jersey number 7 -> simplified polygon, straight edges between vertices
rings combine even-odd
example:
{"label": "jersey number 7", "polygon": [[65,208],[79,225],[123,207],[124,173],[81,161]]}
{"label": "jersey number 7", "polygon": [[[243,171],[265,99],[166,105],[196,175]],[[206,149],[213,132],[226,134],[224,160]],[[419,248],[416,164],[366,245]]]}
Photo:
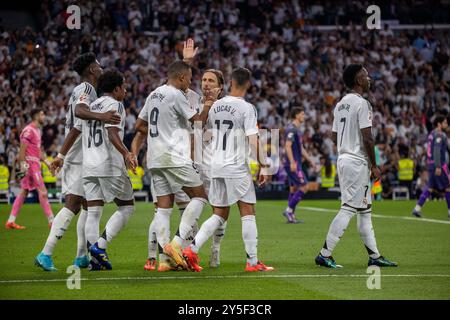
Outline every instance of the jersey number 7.
{"label": "jersey number 7", "polygon": [[[226,150],[226,143],[227,137],[229,134],[229,133],[233,127],[233,122],[230,120],[223,120],[222,123],[224,125],[228,125],[228,127],[226,130],[226,131],[223,136],[223,143],[222,150]],[[215,125],[216,123],[218,134],[220,131],[220,120],[215,120]],[[219,139],[217,139],[216,149],[219,148]]]}

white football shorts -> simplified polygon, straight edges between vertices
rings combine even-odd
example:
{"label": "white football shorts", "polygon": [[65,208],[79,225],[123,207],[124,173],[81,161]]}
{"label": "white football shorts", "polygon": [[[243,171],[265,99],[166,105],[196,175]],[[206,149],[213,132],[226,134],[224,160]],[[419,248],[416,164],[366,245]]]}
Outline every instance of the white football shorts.
{"label": "white football shorts", "polygon": [[368,204],[372,204],[371,197],[371,193],[370,170],[367,161],[361,159],[357,159],[346,156],[339,156],[337,163],[337,170],[341,193],[341,203],[356,208],[367,208]]}

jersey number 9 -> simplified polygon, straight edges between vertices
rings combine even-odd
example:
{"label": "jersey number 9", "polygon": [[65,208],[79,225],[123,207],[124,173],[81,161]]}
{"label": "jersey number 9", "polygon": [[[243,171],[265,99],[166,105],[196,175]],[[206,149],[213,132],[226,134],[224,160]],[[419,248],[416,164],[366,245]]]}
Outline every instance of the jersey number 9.
{"label": "jersey number 9", "polygon": [[151,138],[157,137],[159,134],[157,125],[157,121],[159,116],[159,112],[158,108],[153,108],[150,114],[150,128],[149,133]]}

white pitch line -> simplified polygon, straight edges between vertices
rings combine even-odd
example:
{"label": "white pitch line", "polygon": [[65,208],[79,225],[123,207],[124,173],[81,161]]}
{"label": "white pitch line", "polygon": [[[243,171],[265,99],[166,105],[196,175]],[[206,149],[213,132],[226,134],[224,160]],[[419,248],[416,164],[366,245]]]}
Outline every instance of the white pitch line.
{"label": "white pitch line", "polygon": [[[207,276],[171,276],[151,277],[153,276],[145,277],[119,277],[97,278],[81,278],[80,281],[122,281],[126,280],[130,281],[145,280],[194,280],[217,279],[230,279],[251,278],[255,279],[278,278],[367,278],[370,274],[329,274],[325,275],[321,274],[286,274],[282,275],[268,274],[263,276],[251,275],[241,275]],[[396,278],[394,277],[411,278],[450,278],[450,274],[390,274],[388,275],[381,275],[381,277],[389,277]],[[44,282],[65,282],[69,279],[30,279],[28,280],[0,280],[0,284],[32,283]]]}
{"label": "white pitch line", "polygon": [[[404,220],[428,222],[434,223],[445,224],[450,224],[450,221],[439,220],[435,219],[421,218],[410,217],[400,216],[394,216],[386,215],[372,214],[372,217],[380,218],[395,219]],[[302,209],[310,211],[314,211],[332,213],[336,213],[339,211],[337,210],[327,209],[321,208],[302,206],[297,208]]]}

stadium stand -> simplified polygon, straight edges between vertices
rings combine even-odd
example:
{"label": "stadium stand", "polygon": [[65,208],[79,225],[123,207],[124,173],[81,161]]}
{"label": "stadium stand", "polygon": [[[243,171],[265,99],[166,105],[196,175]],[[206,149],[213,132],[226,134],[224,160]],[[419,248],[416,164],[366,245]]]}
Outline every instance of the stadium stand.
{"label": "stadium stand", "polygon": [[[43,129],[43,143],[45,150],[54,155],[63,141],[65,109],[70,92],[77,83],[76,73],[70,69],[73,56],[90,51],[96,52],[103,67],[117,67],[127,78],[129,96],[125,101],[127,110],[125,143],[129,145],[134,133],[134,124],[149,92],[162,83],[168,62],[181,57],[182,41],[191,35],[200,49],[194,65],[193,88],[199,91],[201,71],[210,67],[222,70],[227,81],[233,67],[238,65],[250,67],[255,79],[248,98],[258,109],[260,128],[281,129],[286,125],[289,108],[298,105],[305,107],[307,118],[304,133],[305,146],[320,168],[321,158],[328,156],[333,164],[337,156],[331,138],[332,108],[345,91],[341,78],[343,67],[351,62],[364,63],[374,81],[370,99],[374,107],[373,131],[381,160],[383,198],[390,198],[399,185],[398,164],[401,154],[408,154],[415,164],[414,181],[425,171],[426,140],[436,113],[449,114],[450,70],[449,34],[448,19],[449,1],[421,1],[410,7],[407,2],[373,1],[381,7],[383,21],[389,21],[379,30],[358,29],[354,25],[365,25],[367,2],[327,1],[299,1],[155,1],[131,1],[78,1],[82,11],[81,30],[68,30],[64,22],[67,17],[65,1],[43,1],[31,27],[19,28],[7,20],[0,21],[0,155],[12,173],[19,144],[19,133],[29,119],[29,111],[37,105],[46,109],[47,123]],[[316,186],[321,184],[321,173],[305,167],[309,179]],[[285,184],[286,175],[280,171],[274,178],[272,191]],[[409,26],[412,21],[436,27]]]}

